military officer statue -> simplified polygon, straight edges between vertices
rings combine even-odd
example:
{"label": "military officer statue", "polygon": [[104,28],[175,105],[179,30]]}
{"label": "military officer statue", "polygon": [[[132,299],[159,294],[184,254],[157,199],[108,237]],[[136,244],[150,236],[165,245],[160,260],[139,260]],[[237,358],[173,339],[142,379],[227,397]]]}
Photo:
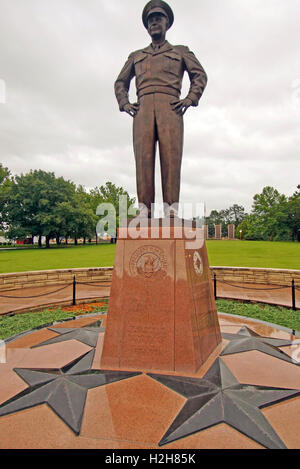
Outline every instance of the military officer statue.
{"label": "military officer statue", "polygon": [[[179,203],[181,162],[183,149],[183,115],[190,106],[197,106],[207,83],[207,75],[198,60],[188,47],[179,45],[173,47],[166,39],[166,32],[173,25],[174,17],[171,7],[165,2],[160,0],[152,0],[145,6],[142,16],[143,23],[153,42],[146,48],[132,52],[120,73],[115,83],[115,92],[119,105],[120,111],[126,112],[134,118],[133,125],[133,142],[136,165],[137,191],[138,201],[147,207],[148,216],[151,217],[151,205],[155,199],[155,163],[156,144],[158,140],[160,156],[163,200],[168,206]],[[128,96],[130,81],[136,76],[136,84],[138,103],[130,104]],[[183,75],[186,70],[190,80],[190,89],[186,99],[180,99]],[[171,210],[170,216],[174,215]]]}
{"label": "military officer statue", "polygon": [[[101,369],[130,370],[162,370],[190,375],[198,370],[222,341],[213,291],[205,243],[190,246],[190,231],[163,229],[182,226],[182,220],[176,218],[176,206],[173,221],[166,217],[152,237],[152,227],[157,225],[151,222],[151,240],[148,229],[135,230],[134,223],[119,229],[119,238],[116,249],[106,329],[100,365]],[[207,81],[205,72],[193,53],[185,46],[173,46],[165,40],[166,31],[173,23],[173,14],[171,9],[164,1],[150,1],[143,12],[143,22],[152,38],[151,46],[131,53],[115,84],[115,89],[120,109],[133,117],[133,133],[137,175],[137,189],[139,202],[145,205],[149,217],[154,199],[154,174],[156,141],[159,143],[163,194],[163,200],[170,206],[179,202],[180,172],[183,144],[183,115],[190,106],[197,106]],[[191,84],[189,92],[185,99],[180,99],[182,77],[187,70]],[[131,104],[128,99],[129,85],[135,75],[136,81],[138,104]]]}

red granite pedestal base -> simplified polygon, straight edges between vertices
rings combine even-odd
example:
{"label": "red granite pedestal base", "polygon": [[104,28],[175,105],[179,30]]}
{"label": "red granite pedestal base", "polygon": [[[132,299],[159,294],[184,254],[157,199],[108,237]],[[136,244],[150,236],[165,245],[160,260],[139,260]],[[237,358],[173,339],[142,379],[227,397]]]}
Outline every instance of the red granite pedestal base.
{"label": "red granite pedestal base", "polygon": [[175,228],[170,228],[169,238],[163,238],[162,228],[159,227],[157,239],[150,239],[150,229],[145,229],[139,239],[122,238],[122,231],[120,230],[117,244],[106,331],[101,362],[101,369],[125,369],[160,370],[184,373],[194,373],[200,368],[221,341],[221,337],[213,291],[205,242],[193,247],[187,245],[187,240],[184,233],[179,238]]}

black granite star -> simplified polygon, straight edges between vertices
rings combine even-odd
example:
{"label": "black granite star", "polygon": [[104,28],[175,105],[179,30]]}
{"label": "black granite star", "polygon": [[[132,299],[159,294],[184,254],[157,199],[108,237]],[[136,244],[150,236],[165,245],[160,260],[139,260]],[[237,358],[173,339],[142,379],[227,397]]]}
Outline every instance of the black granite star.
{"label": "black granite star", "polygon": [[141,374],[138,372],[131,372],[92,370],[90,368],[94,353],[94,349],[60,369],[25,369],[17,368],[13,370],[30,386],[12,398],[0,405],[0,416],[2,416],[27,409],[45,403],[78,435],[80,432],[84,409],[88,390],[97,387],[132,377]]}
{"label": "black granite star", "polygon": [[45,341],[39,344],[32,347],[33,348],[70,340],[74,339],[79,341],[87,345],[92,347],[96,347],[98,339],[99,334],[105,332],[105,329],[101,327],[101,321],[99,320],[94,323],[84,327],[80,328],[47,328],[50,330],[60,335],[51,339]]}
{"label": "black granite star", "polygon": [[295,344],[295,342],[288,340],[261,336],[245,326],[239,330],[237,334],[227,333],[222,334],[223,338],[230,341],[220,355],[226,355],[255,350],[256,350],[261,352],[300,366],[300,363],[282,351],[278,347],[290,346]]}
{"label": "black granite star", "polygon": [[296,390],[244,384],[240,384],[221,359],[217,359],[202,379],[183,377],[149,374],[154,379],[187,398],[187,401],[163,437],[159,444],[161,446],[224,422],[267,448],[273,449],[286,447],[259,409],[279,402],[286,399],[300,395],[300,390]]}

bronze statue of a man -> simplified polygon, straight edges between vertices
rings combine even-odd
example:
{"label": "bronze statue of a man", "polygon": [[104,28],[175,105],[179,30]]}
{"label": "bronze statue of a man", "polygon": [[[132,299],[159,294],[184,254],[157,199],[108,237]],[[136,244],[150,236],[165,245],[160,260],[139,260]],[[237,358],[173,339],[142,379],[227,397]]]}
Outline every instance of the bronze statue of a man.
{"label": "bronze statue of a man", "polygon": [[[119,105],[120,111],[125,111],[133,117],[133,142],[136,165],[137,191],[139,203],[143,203],[147,208],[149,217],[151,214],[151,206],[155,198],[155,164],[156,142],[159,142],[163,199],[169,206],[179,202],[181,164],[183,148],[183,115],[190,106],[197,106],[207,83],[207,76],[203,68],[193,53],[185,46],[172,46],[166,39],[166,32],[173,25],[174,17],[171,7],[165,2],[160,0],[152,0],[145,6],[142,16],[143,23],[152,39],[152,43],[148,47],[136,51],[130,54],[115,83],[115,92]],[[136,76],[136,84],[138,103],[134,104],[129,103],[128,95],[131,79]],[[186,70],[191,83],[189,93],[185,99],[180,99],[183,75]]]}

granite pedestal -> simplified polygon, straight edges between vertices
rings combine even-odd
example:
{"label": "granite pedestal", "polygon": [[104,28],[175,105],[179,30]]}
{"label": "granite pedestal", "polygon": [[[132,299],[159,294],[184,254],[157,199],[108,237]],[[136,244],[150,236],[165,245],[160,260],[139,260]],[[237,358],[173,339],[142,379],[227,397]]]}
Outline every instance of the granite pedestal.
{"label": "granite pedestal", "polygon": [[188,235],[183,230],[172,227],[165,229],[159,226],[154,240],[150,228],[141,229],[139,239],[132,239],[130,228],[119,229],[109,306],[107,326],[101,362],[101,369],[125,369],[160,370],[187,373],[196,372],[203,364],[221,341],[221,337],[209,269],[205,240],[199,240],[198,246],[187,239]]}

